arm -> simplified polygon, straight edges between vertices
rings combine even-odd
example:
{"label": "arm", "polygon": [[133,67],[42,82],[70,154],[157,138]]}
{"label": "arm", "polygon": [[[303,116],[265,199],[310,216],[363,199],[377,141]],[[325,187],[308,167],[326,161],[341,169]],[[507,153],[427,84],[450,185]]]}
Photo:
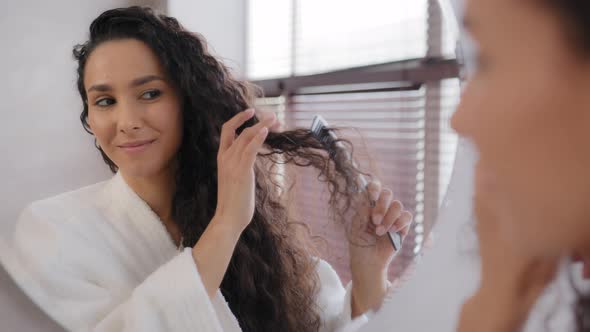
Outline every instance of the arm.
{"label": "arm", "polygon": [[195,246],[192,250],[192,255],[196,265],[201,272],[201,276],[209,297],[213,298],[220,286],[240,235],[240,232],[235,230],[235,228],[223,223],[216,217],[211,222]]}
{"label": "arm", "polygon": [[[32,300],[62,326],[72,331],[189,331],[197,329],[201,331],[220,332],[221,328],[189,249],[163,264],[130,291],[113,289],[112,285],[134,282],[128,272],[120,270],[121,266],[108,267],[109,253],[96,250],[81,237],[70,234],[64,223],[49,220],[45,213],[29,207],[21,216],[10,246],[0,253],[0,260],[12,277]],[[106,287],[104,281],[113,278],[119,280]],[[121,276],[130,277],[129,281],[121,280]]]}
{"label": "arm", "polygon": [[202,274],[202,279],[209,296],[213,297],[220,286],[240,236],[252,219],[254,213],[255,199],[255,184],[254,165],[258,152],[262,146],[268,134],[268,127],[272,126],[277,119],[273,116],[268,118],[251,127],[244,129],[240,135],[236,138],[236,130],[254,116],[254,110],[250,109],[236,115],[223,125],[220,140],[220,145],[217,159],[218,165],[218,196],[215,216],[193,249],[193,255],[195,262]]}
{"label": "arm", "polygon": [[386,233],[389,231],[400,234],[404,238],[409,232],[412,216],[409,212],[405,211],[401,202],[393,200],[393,194],[391,190],[382,188],[378,181],[368,183],[367,189],[368,199],[366,194],[359,197],[357,213],[352,223],[349,245],[350,261],[352,277],[352,318],[371,310],[375,311],[379,309],[389,289],[388,272],[390,264],[394,258],[396,251],[392,245]]}

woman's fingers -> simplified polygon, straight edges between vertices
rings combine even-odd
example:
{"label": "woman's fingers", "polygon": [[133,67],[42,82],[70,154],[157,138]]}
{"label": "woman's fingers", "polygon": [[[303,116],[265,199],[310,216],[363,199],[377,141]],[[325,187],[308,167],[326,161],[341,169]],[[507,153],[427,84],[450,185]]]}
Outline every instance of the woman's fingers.
{"label": "woman's fingers", "polygon": [[381,191],[381,186],[382,188],[381,182],[377,180],[372,180],[374,181],[369,182],[366,188],[366,190],[368,194],[371,205],[373,208],[376,204],[376,203],[379,198]]}
{"label": "woman's fingers", "polygon": [[250,143],[260,132],[264,128],[269,128],[274,124],[276,120],[276,116],[273,115],[261,121],[255,125],[247,128],[243,130],[230,149],[234,151],[240,155],[240,157],[244,157],[243,154]]}
{"label": "woman's fingers", "polygon": [[393,198],[393,192],[389,189],[385,189],[381,191],[379,196],[372,211],[372,220],[375,225],[381,225],[382,222],[392,202]]}
{"label": "woman's fingers", "polygon": [[390,231],[396,233],[398,233],[403,237],[407,236],[410,230],[410,226],[412,223],[413,216],[410,212],[406,211],[403,211],[400,216],[395,222],[389,230]]}
{"label": "woman's fingers", "polygon": [[262,127],[255,136],[249,143],[242,155],[242,162],[245,162],[246,167],[250,168],[254,165],[258,152],[262,146],[269,132],[269,127]]}
{"label": "woman's fingers", "polygon": [[396,221],[401,217],[403,210],[403,204],[399,201],[394,201],[387,205],[387,209],[384,214],[383,222],[376,228],[376,234],[379,236],[383,235],[390,230]]}
{"label": "woman's fingers", "polygon": [[219,154],[223,153],[231,147],[234,142],[236,134],[236,130],[241,126],[247,121],[253,117],[255,113],[254,109],[248,109],[236,115],[228,121],[223,124],[221,132]]}
{"label": "woman's fingers", "polygon": [[[274,117],[276,116],[274,112],[270,111],[266,111],[256,110],[256,113],[257,117],[260,121],[264,121],[266,119],[270,117]],[[274,124],[269,127],[269,132],[279,132],[281,128],[281,124],[280,121],[276,121]]]}

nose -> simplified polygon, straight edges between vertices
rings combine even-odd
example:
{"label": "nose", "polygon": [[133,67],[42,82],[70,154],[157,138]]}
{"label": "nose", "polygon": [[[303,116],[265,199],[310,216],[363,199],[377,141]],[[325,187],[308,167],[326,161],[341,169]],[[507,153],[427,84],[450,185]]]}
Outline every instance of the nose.
{"label": "nose", "polygon": [[118,120],[118,127],[119,131],[128,134],[135,132],[143,128],[143,113],[139,105],[135,105],[132,103],[118,103],[121,107],[118,111],[119,115]]}
{"label": "nose", "polygon": [[462,136],[467,137],[471,136],[469,128],[469,113],[468,109],[469,107],[467,99],[465,99],[466,91],[463,91],[462,96],[458,105],[456,109],[451,118],[451,126],[458,134]]}
{"label": "nose", "polygon": [[451,118],[451,125],[452,129],[456,131],[459,134],[463,134],[462,132],[462,128],[461,119],[462,115],[460,112],[460,105],[458,105],[457,109],[456,109]]}

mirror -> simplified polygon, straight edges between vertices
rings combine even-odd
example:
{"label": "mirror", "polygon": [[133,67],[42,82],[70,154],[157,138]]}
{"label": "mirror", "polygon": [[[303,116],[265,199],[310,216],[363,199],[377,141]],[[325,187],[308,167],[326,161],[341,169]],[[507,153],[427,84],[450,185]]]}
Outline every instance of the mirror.
{"label": "mirror", "polygon": [[[176,18],[189,30],[201,32],[207,39],[214,53],[228,65],[236,76],[251,81],[260,87],[263,94],[257,101],[258,111],[275,113],[283,130],[310,127],[313,117],[320,114],[355,147],[353,156],[360,169],[381,181],[414,216],[414,223],[390,269],[390,279],[400,281],[412,276],[407,271],[430,244],[431,234],[450,180],[458,140],[450,128],[449,121],[460,96],[460,65],[456,53],[456,34],[452,12],[435,0],[377,0],[355,1],[269,0],[193,3],[170,1],[131,1],[124,4],[152,5]],[[22,97],[9,100],[2,107],[2,132],[5,136],[0,145],[8,161],[3,166],[4,185],[0,200],[11,203],[1,212],[1,235],[10,242],[22,210],[31,202],[107,180],[117,182],[128,201],[141,208],[133,221],[157,220],[157,211],[122,184],[121,176],[113,178],[95,147],[102,144],[83,131],[79,118],[82,107],[75,85],[76,74],[71,61],[72,46],[85,40],[90,21],[106,9],[122,6],[120,1],[91,1],[80,7],[66,1],[58,6],[40,5],[31,10],[27,5],[13,4],[2,17],[0,35],[15,47],[3,55],[7,78],[1,87],[9,95]],[[344,286],[351,278],[347,253],[347,228],[334,221],[328,210],[326,186],[319,182],[316,173],[310,169],[285,166],[279,169],[279,178],[296,180],[287,201],[292,217],[308,225],[312,235],[319,237],[315,249],[336,271]],[[157,223],[155,227],[139,227],[138,235],[152,230],[145,242],[162,244],[165,254],[138,270],[145,272],[132,281],[97,277],[93,270],[85,281],[119,295],[132,292],[134,284],[168,267],[167,262],[185,256],[168,242],[191,248],[195,241]],[[20,227],[21,240],[30,235],[48,240],[62,238],[52,233],[51,224],[47,229]],[[33,30],[21,20],[24,16],[47,27],[41,31]],[[105,233],[113,243],[127,243],[119,232]],[[101,206],[116,206],[125,200],[113,197]],[[214,301],[227,315],[232,316],[225,301]],[[57,310],[50,299],[44,299],[47,310]],[[194,291],[206,299],[208,295],[204,287]],[[165,293],[180,296],[191,292],[175,293],[155,287]],[[132,208],[124,208],[124,216],[133,216]],[[62,212],[68,208],[53,208],[52,213]],[[78,321],[70,322],[67,327],[78,327]],[[228,294],[219,292],[217,300]],[[217,19],[228,16],[241,19]],[[35,255],[22,255],[33,260]],[[115,282],[105,286],[105,280]]]}
{"label": "mirror", "polygon": [[[354,145],[354,155],[362,170],[375,176],[414,214],[414,224],[390,270],[390,280],[398,279],[428,244],[432,229],[451,177],[457,144],[457,137],[450,127],[449,121],[460,97],[459,63],[456,53],[458,27],[453,11],[447,4],[429,0],[395,1],[372,0],[364,3],[341,1],[298,1],[295,9],[287,6],[279,8],[278,1],[251,2],[249,31],[253,36],[252,47],[249,51],[248,73],[263,90],[266,97],[259,100],[260,109],[277,114],[286,128],[309,127],[315,115],[322,115],[333,127],[342,128],[341,134]],[[309,169],[294,169],[291,175],[297,179],[291,204],[297,218],[310,224],[314,235],[318,235],[321,255],[335,267],[344,283],[350,280],[348,261],[346,232],[326,209],[328,196],[326,186],[318,181],[316,171]],[[293,15],[297,15],[293,30],[270,29],[271,18],[277,16],[286,20]],[[338,14],[330,25],[325,24],[324,15],[337,7]],[[270,39],[291,40],[289,44],[278,47]],[[370,11],[371,15],[359,15],[358,11]],[[295,53],[288,53],[289,47],[295,47]]]}

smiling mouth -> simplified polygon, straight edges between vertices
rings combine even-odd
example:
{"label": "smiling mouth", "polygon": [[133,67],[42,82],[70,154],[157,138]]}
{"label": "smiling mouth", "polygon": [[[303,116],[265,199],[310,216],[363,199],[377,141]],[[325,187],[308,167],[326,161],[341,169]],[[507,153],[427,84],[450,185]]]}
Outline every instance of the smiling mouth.
{"label": "smiling mouth", "polygon": [[152,144],[152,143],[156,141],[155,139],[153,140],[148,140],[132,142],[123,144],[118,146],[120,148],[128,152],[137,152],[142,151]]}

